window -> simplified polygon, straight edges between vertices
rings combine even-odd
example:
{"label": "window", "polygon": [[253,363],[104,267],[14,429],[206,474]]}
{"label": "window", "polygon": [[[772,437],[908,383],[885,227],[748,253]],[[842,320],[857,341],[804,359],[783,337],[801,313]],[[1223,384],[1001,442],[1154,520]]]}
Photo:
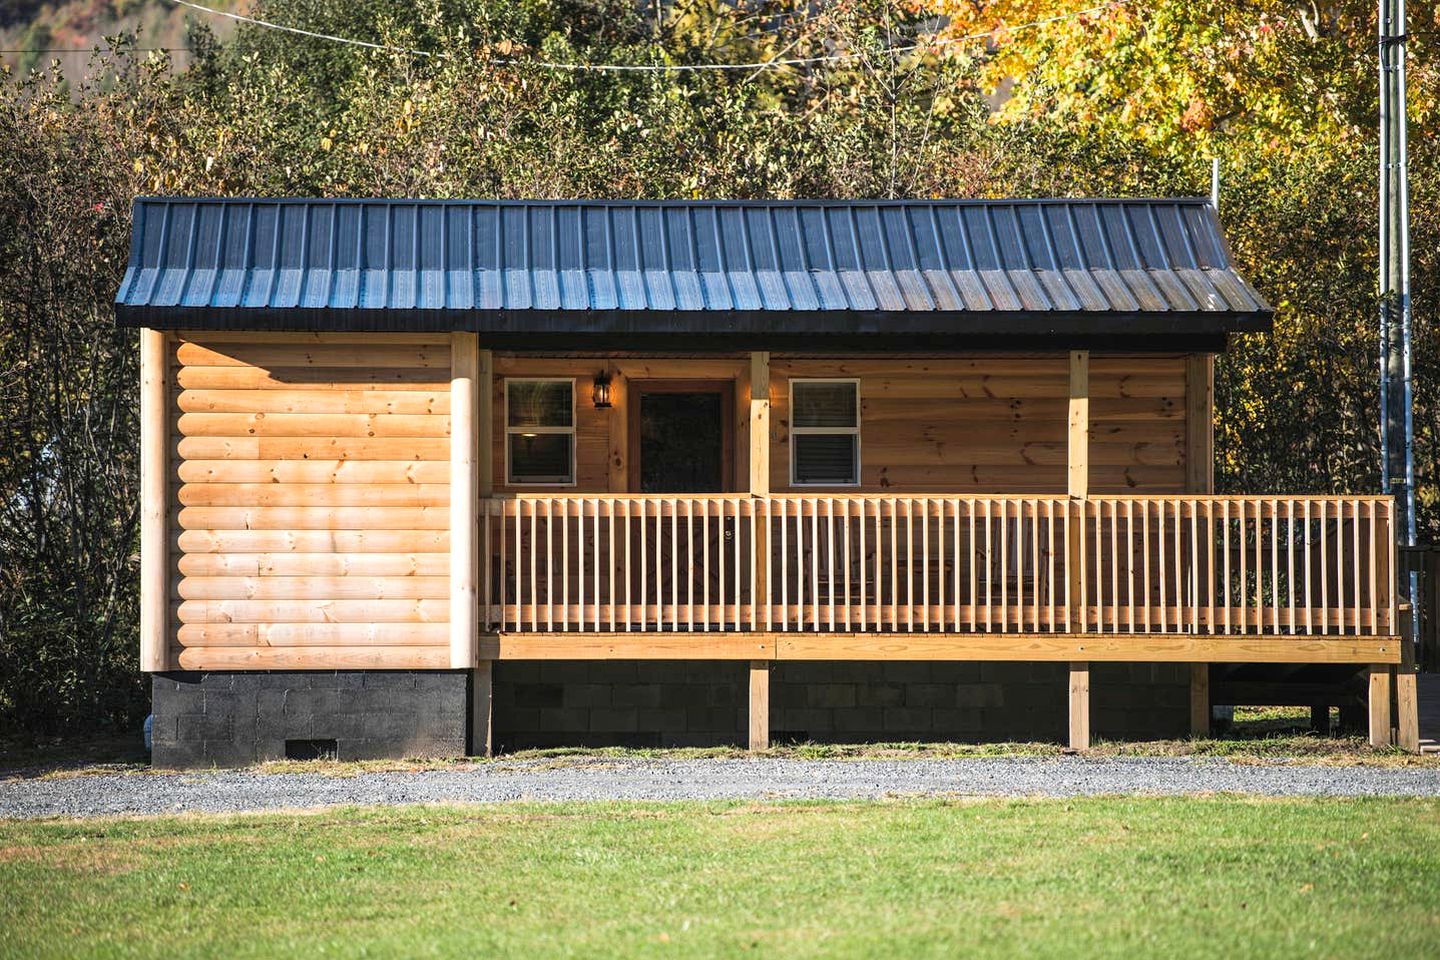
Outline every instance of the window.
{"label": "window", "polygon": [[528,484],[570,485],[574,483],[575,443],[574,380],[558,378],[512,378],[506,380],[505,402],[507,484]]}
{"label": "window", "polygon": [[796,486],[816,485],[823,486],[858,485],[860,472],[859,427],[860,422],[858,379],[791,379],[790,384],[791,418],[791,482]]}

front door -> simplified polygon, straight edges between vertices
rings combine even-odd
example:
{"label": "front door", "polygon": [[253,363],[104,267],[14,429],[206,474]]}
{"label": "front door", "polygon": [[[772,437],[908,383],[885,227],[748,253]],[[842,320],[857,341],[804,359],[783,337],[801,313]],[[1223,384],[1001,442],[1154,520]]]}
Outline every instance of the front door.
{"label": "front door", "polygon": [[721,493],[732,489],[733,384],[728,381],[634,381],[629,383],[631,403],[631,461],[630,490],[641,493]]}

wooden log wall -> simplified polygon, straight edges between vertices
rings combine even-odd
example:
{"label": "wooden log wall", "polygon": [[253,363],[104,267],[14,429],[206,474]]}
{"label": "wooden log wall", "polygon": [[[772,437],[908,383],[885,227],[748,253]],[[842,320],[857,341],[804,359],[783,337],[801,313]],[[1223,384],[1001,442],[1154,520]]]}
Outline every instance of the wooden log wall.
{"label": "wooden log wall", "polygon": [[[860,377],[862,492],[1055,494],[1066,491],[1069,367],[1066,353],[1035,356],[835,361],[774,359],[771,365],[772,435],[772,490],[789,491],[789,377]],[[1183,356],[1107,357],[1098,354],[1090,359],[1090,492],[1096,494],[1160,494],[1185,491],[1186,360]]]}
{"label": "wooden log wall", "polygon": [[182,669],[443,668],[450,665],[449,596],[451,354],[449,336],[208,333],[169,338],[171,455],[172,666]]}

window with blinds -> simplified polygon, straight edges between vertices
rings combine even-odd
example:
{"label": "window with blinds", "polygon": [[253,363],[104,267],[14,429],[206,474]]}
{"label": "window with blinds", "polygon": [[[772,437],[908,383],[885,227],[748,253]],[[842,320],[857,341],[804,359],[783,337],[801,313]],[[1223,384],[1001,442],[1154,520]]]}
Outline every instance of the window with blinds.
{"label": "window with blinds", "polygon": [[575,439],[574,384],[573,379],[541,378],[510,378],[505,381],[507,484],[571,485],[575,482]]}
{"label": "window with blinds", "polygon": [[857,486],[860,481],[859,425],[860,419],[858,379],[790,379],[790,412],[791,484],[797,486]]}

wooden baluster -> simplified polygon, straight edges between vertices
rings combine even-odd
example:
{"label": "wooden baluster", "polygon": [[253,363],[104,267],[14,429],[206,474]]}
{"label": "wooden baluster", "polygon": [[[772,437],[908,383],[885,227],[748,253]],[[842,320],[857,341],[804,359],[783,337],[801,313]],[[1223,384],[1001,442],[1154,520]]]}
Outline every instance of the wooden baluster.
{"label": "wooden baluster", "polygon": [[1358,636],[1362,633],[1362,610],[1361,587],[1362,580],[1361,565],[1361,501],[1351,501],[1352,518],[1352,585],[1353,633]]}
{"label": "wooden baluster", "polygon": [[867,527],[867,510],[868,500],[862,499],[857,502],[859,512],[858,535],[859,608],[859,629],[863,631],[868,628],[867,565],[868,552],[866,535]]}
{"label": "wooden baluster", "polygon": [[1373,500],[1367,501],[1368,523],[1369,583],[1370,635],[1379,635],[1379,607],[1377,585],[1377,561],[1377,513],[1378,504]]}
{"label": "wooden baluster", "polygon": [[1150,522],[1151,500],[1140,501],[1141,518],[1142,590],[1142,604],[1141,609],[1144,632],[1150,632],[1152,625],[1152,608],[1153,586],[1151,577]]}
{"label": "wooden baluster", "polygon": [[612,633],[617,631],[616,582],[616,572],[617,554],[615,534],[616,504],[614,498],[605,498],[603,502],[605,507],[607,519],[607,575],[608,583],[609,629]]}
{"label": "wooden baluster", "polygon": [[1057,632],[1056,613],[1056,572],[1055,513],[1057,502],[1053,499],[1046,499],[1047,561],[1048,599],[1048,627],[1051,632]]}
{"label": "wooden baluster", "polygon": [[1305,549],[1305,597],[1304,601],[1305,617],[1305,634],[1313,634],[1313,612],[1314,608],[1313,597],[1314,590],[1313,569],[1313,538],[1311,516],[1311,500],[1307,497],[1303,502],[1303,511],[1304,533],[1303,541]]}
{"label": "wooden baluster", "polygon": [[1009,574],[1010,570],[1009,553],[1010,531],[1008,499],[1002,498],[997,502],[1000,510],[999,527],[999,543],[1000,561],[999,565],[1000,583],[1000,631],[1006,633],[1010,632]]}
{"label": "wooden baluster", "polygon": [[[554,501],[548,498],[543,501],[545,510],[545,527],[546,541],[545,564],[546,586],[546,629],[550,632],[554,632],[553,605],[553,565],[554,554],[553,531],[554,524],[553,519]],[[561,570],[562,581],[567,575],[566,569]],[[565,622],[568,630],[568,615]]]}
{"label": "wooden baluster", "polygon": [[686,608],[687,630],[694,633],[694,588],[695,584],[694,545],[694,530],[693,526],[694,512],[694,500],[687,497],[684,501],[686,516],[686,556],[689,561],[686,566]]}
{"label": "wooden baluster", "polygon": [[976,507],[974,498],[967,498],[966,503],[968,523],[968,557],[969,589],[968,602],[970,631],[976,632],[978,625],[978,565],[976,533]]}
{"label": "wooden baluster", "polygon": [[1167,556],[1165,503],[1162,499],[1155,501],[1157,517],[1157,530],[1156,535],[1157,545],[1159,600],[1159,630],[1163,633],[1168,631],[1167,607],[1168,603],[1167,588]]}
{"label": "wooden baluster", "polygon": [[1038,498],[1026,501],[1027,516],[1031,535],[1031,562],[1032,572],[1028,582],[1032,600],[1032,629],[1038,633],[1041,628],[1041,596],[1040,577],[1041,563],[1040,540],[1040,511]]}
{"label": "wooden baluster", "polygon": [[789,547],[789,523],[785,522],[789,511],[788,501],[780,499],[774,503],[780,510],[780,629],[785,630],[791,629],[791,547]]}
{"label": "wooden baluster", "polygon": [[[585,501],[581,499],[575,502],[577,514],[576,525],[577,575],[577,629],[585,631],[586,595],[586,563],[587,547],[585,533]],[[569,519],[569,510],[568,505],[565,511],[567,528]],[[567,601],[567,624],[569,621],[569,610]]]}
{"label": "wooden baluster", "polygon": [[1269,500],[1271,515],[1271,585],[1272,601],[1271,606],[1272,632],[1277,635],[1281,633],[1280,601],[1279,556],[1278,546],[1279,536],[1279,503],[1278,499]]}
{"label": "wooden baluster", "polygon": [[[922,616],[921,621],[922,631],[928,632],[930,617],[930,601],[929,578],[930,567],[929,558],[930,538],[929,533],[930,521],[929,512],[930,500],[927,496],[921,502],[921,584]],[[911,552],[913,557],[913,544]]]}
{"label": "wooden baluster", "polygon": [[1181,542],[1181,531],[1185,529],[1181,524],[1181,515],[1178,498],[1170,503],[1175,509],[1175,544],[1175,632],[1178,633],[1185,629],[1185,608],[1181,593],[1185,586],[1184,567],[1181,566],[1181,558],[1184,554],[1184,546]]}
{"label": "wooden baluster", "polygon": [[[639,509],[639,548],[640,562],[639,566],[640,578],[639,588],[640,611],[639,621],[642,633],[649,630],[649,561],[648,557],[650,536],[648,525],[650,501],[642,498],[636,502]],[[658,553],[658,540],[656,546]]]}
{"label": "wooden baluster", "polygon": [[[724,602],[724,560],[724,521],[726,521],[727,505],[725,499],[706,499],[706,561],[710,556],[710,506],[719,507],[720,512],[717,531],[716,572],[717,601],[720,607],[720,619],[715,629],[724,630],[730,621],[729,603]],[[710,577],[706,576],[706,630],[710,629]]]}
{"label": "wooden baluster", "polygon": [[984,502],[985,550],[985,598],[984,609],[985,629],[987,633],[992,631],[992,603],[993,595],[992,591],[994,575],[993,550],[993,525],[991,511],[991,500],[987,498]]}
{"label": "wooden baluster", "polygon": [[1191,630],[1194,635],[1200,633],[1200,563],[1199,552],[1200,548],[1199,529],[1199,502],[1193,499],[1188,501],[1191,523]]}
{"label": "wooden baluster", "polygon": [[1125,504],[1126,536],[1127,600],[1127,623],[1128,631],[1133,634],[1136,629],[1135,588],[1134,504],[1134,499],[1126,499]]}
{"label": "wooden baluster", "polygon": [[[835,613],[836,595],[835,590],[836,578],[834,542],[834,499],[828,496],[825,501],[826,505],[826,540],[827,562],[828,596],[828,625],[831,632],[835,631],[836,622]],[[818,553],[818,543],[815,551]]]}
{"label": "wooden baluster", "polygon": [[600,498],[595,498],[592,502],[594,510],[592,518],[593,584],[594,606],[593,629],[598,632],[601,626],[601,608],[602,604],[600,552]]}
{"label": "wooden baluster", "polygon": [[1232,598],[1230,548],[1231,543],[1229,510],[1230,502],[1227,498],[1221,502],[1223,531],[1222,544],[1223,548],[1222,569],[1224,580],[1224,612],[1225,634],[1233,633],[1232,614]]}
{"label": "wooden baluster", "polygon": [[961,532],[961,501],[953,498],[950,502],[953,511],[952,526],[952,596],[954,605],[952,615],[952,630],[959,634],[961,626],[961,583],[962,569]]}
{"label": "wooden baluster", "polygon": [[851,539],[851,523],[854,501],[848,498],[842,500],[843,508],[843,532],[842,557],[844,588],[844,607],[843,626],[848,633],[851,629],[851,606],[852,602],[851,585],[852,550]]}
{"label": "wooden baluster", "polygon": [[898,617],[899,609],[898,552],[898,541],[899,513],[897,501],[892,498],[888,501],[888,509],[890,525],[890,596],[890,619],[892,631],[898,631],[899,627]]}
{"label": "wooden baluster", "polygon": [[1286,503],[1287,535],[1286,541],[1287,587],[1288,625],[1290,634],[1296,634],[1296,619],[1295,606],[1296,594],[1295,561],[1296,544],[1295,529],[1295,504],[1293,499],[1287,499]]}
{"label": "wooden baluster", "polygon": [[1320,586],[1321,604],[1320,617],[1322,634],[1329,634],[1329,603],[1328,574],[1329,562],[1327,525],[1328,521],[1327,501],[1322,498],[1315,501],[1319,511],[1318,523],[1320,538],[1319,556],[1320,564]]}

